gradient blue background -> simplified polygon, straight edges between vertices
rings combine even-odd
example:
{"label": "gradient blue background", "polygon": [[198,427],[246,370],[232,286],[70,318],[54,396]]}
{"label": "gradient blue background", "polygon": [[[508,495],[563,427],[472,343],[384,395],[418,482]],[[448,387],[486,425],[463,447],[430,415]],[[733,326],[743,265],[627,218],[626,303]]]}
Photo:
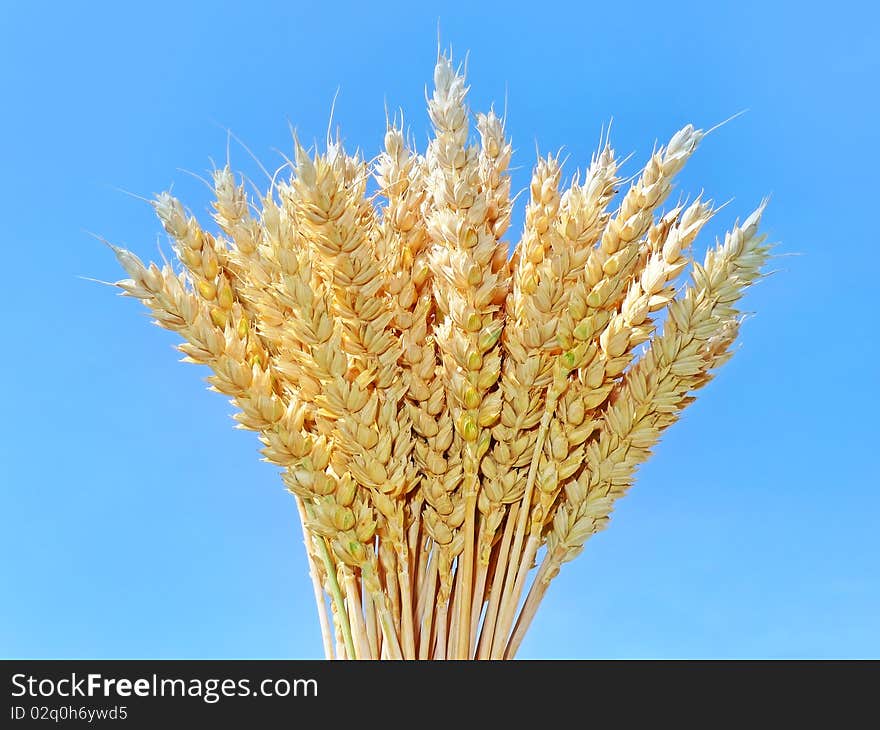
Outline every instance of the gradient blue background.
{"label": "gradient blue background", "polygon": [[[440,17],[443,44],[468,57],[474,110],[507,104],[515,154],[514,190],[524,189],[536,153],[566,148],[570,172],[587,162],[603,123],[613,116],[613,141],[633,173],[655,144],[689,121],[705,128],[746,107],[750,112],[709,136],[680,179],[680,191],[732,200],[697,249],[772,192],[765,226],[787,257],[774,262],[780,272],[750,292],[746,307],[759,313],[744,328],[741,351],[665,439],[609,526],[556,581],[522,650],[523,657],[880,657],[878,434],[877,227],[878,12],[873,3],[655,2],[540,4],[451,3],[441,12],[406,3],[208,3],[25,3],[0,3],[0,179],[3,311],[0,368],[4,412],[0,434],[0,657],[316,657],[322,652],[295,509],[271,467],[258,461],[256,437],[232,429],[230,405],[204,388],[205,370],[177,363],[173,336],[150,325],[140,305],[79,277],[120,278],[114,259],[87,229],[154,259],[167,244],[149,207],[115,188],[148,196],[169,186],[195,211],[206,211],[209,192],[181,169],[202,173],[225,158],[228,126],[273,168],[291,148],[288,119],[306,140],[324,137],[333,95],[340,88],[335,114],[349,147],[377,153],[388,107],[401,107],[422,149],[428,133],[423,89],[430,80]],[[265,183],[244,150],[232,144],[232,164]],[[521,198],[513,233],[522,225]]]}

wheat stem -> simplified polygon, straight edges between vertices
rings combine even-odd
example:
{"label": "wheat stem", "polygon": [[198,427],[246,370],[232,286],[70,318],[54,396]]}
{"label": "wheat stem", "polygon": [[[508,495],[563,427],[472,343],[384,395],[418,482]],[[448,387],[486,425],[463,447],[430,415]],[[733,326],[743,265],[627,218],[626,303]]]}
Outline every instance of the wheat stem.
{"label": "wheat stem", "polygon": [[363,660],[373,658],[365,624],[360,594],[353,570],[348,566],[342,565],[343,584],[345,587],[347,612],[350,618],[352,635],[355,650],[353,654],[356,659]]}
{"label": "wheat stem", "polygon": [[521,610],[512,635],[503,650],[502,655],[495,658],[503,658],[512,659],[515,655],[545,593],[550,583],[551,573],[561,556],[546,556],[534,578],[532,585]]}
{"label": "wheat stem", "polygon": [[432,634],[435,629],[434,616],[431,609],[434,605],[435,594],[437,587],[438,561],[436,553],[432,553],[426,570],[425,589],[419,596],[418,611],[420,618],[419,643],[419,659],[428,659],[430,655]]}
{"label": "wheat stem", "polygon": [[314,548],[312,544],[316,538],[309,531],[306,523],[304,506],[301,498],[297,496],[295,500],[303,534],[309,568],[309,573],[312,584],[318,615],[325,658],[332,659],[334,654],[333,647],[333,636],[328,617],[324,591],[322,587],[317,565],[314,558]]}
{"label": "wheat stem", "polygon": [[355,657],[355,648],[349,618],[345,608],[345,603],[337,577],[337,570],[332,560],[326,539],[315,535],[315,543],[322,561],[327,581],[330,588],[331,599],[335,608],[334,615],[338,618],[339,626],[343,639],[344,647],[349,657]]}
{"label": "wheat stem", "polygon": [[478,636],[478,630],[485,600],[485,591],[490,565],[480,560],[477,565],[477,571],[471,605],[471,621],[469,637],[469,645],[467,658],[473,658],[475,653]]}
{"label": "wheat stem", "polygon": [[413,613],[412,596],[413,590],[410,571],[408,566],[409,562],[408,556],[405,552],[397,559],[399,592],[401,600],[400,604],[401,618],[397,623],[401,628],[401,639],[403,655],[405,659],[415,659],[414,617]]}
{"label": "wheat stem", "polygon": [[517,514],[520,508],[519,504],[513,503],[508,513],[498,553],[498,557],[493,574],[492,585],[489,594],[489,598],[479,640],[477,658],[482,659],[490,658],[500,608],[503,597],[503,589],[504,579],[510,553],[510,546],[517,519]]}
{"label": "wheat stem", "polygon": [[521,501],[513,543],[508,560],[507,575],[493,643],[492,657],[496,659],[503,650],[503,643],[512,623],[522,590],[524,579],[531,559],[526,556],[521,561],[521,552],[530,514],[530,503],[540,456],[557,400],[565,383],[558,368],[554,373],[554,380],[547,392],[545,408],[541,419],[529,468],[524,494]]}
{"label": "wheat stem", "polygon": [[370,650],[370,657],[376,657],[380,656],[379,649],[379,641],[375,602],[372,597],[365,594],[362,598],[362,608],[364,615],[367,640]]}

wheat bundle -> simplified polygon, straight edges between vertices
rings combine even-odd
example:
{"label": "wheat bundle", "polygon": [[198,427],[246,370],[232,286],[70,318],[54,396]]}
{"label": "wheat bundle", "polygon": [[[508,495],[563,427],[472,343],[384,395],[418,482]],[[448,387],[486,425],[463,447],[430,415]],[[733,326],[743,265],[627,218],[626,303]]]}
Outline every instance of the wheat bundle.
{"label": "wheat bundle", "polygon": [[[693,266],[689,284],[679,285],[691,245],[715,210],[701,198],[663,211],[675,178],[705,134],[688,125],[655,153],[619,197],[618,158],[605,138],[584,174],[562,191],[559,159],[540,159],[532,175],[523,234],[511,257],[504,237],[511,217],[510,143],[495,112],[476,115],[477,138],[471,139],[464,77],[446,56],[439,58],[428,108],[435,133],[423,156],[412,149],[399,125],[388,124],[382,154],[372,163],[346,153],[338,140],[312,155],[297,142],[288,181],[274,182],[263,198],[253,201],[227,167],[213,172],[215,235],[206,230],[167,192],[156,197],[154,207],[174,245],[181,270],[144,264],[126,249],[113,249],[129,277],[116,286],[147,304],[159,325],[182,335],[185,360],[211,367],[210,385],[235,403],[239,426],[258,432],[266,460],[278,466],[299,510],[327,658],[512,659],[550,582],[601,528],[658,438],[729,355],[742,318],[735,303],[760,274],[769,252],[758,230],[763,204]],[[365,193],[371,174],[379,187],[375,196]]]}

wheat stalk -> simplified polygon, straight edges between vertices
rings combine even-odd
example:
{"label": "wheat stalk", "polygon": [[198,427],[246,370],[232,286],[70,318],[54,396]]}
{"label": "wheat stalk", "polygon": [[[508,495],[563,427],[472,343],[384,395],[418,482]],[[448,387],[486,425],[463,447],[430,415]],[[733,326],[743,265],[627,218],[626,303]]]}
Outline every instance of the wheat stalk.
{"label": "wheat stalk", "polygon": [[[388,121],[382,152],[371,165],[330,139],[325,151],[308,151],[297,142],[288,180],[276,180],[254,200],[227,166],[213,172],[215,234],[208,231],[168,192],[156,196],[154,206],[182,268],[145,264],[131,252],[112,247],[129,278],[117,283],[123,294],[142,300],[160,326],[180,334],[185,360],[209,366],[211,387],[233,399],[239,426],[258,433],[266,460],[279,466],[299,514],[325,655],[337,659],[513,658],[553,578],[609,520],[611,511],[660,437],[727,359],[742,322],[736,303],[760,274],[770,251],[758,230],[764,203],[692,268],[690,285],[675,290],[700,231],[717,211],[700,197],[663,211],[676,176],[706,134],[688,125],[653,153],[614,207],[621,166],[605,134],[586,171],[564,186],[559,157],[540,157],[532,174],[523,233],[511,256],[504,240],[513,210],[508,169],[512,146],[495,111],[477,115],[472,139],[464,75],[443,55],[437,61],[428,109],[435,133],[422,156],[408,143],[403,125]],[[379,190],[367,195],[371,175]]]}

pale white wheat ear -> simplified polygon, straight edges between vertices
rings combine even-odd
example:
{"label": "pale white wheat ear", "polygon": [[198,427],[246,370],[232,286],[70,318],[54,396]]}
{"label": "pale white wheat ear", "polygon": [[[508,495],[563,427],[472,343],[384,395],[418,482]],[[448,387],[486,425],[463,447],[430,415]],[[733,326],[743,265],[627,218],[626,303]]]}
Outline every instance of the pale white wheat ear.
{"label": "pale white wheat ear", "polygon": [[[559,155],[539,156],[528,190],[524,231],[510,256],[507,240],[513,205],[509,173],[512,152],[503,117],[492,110],[471,116],[464,72],[439,50],[427,106],[434,133],[422,154],[409,142],[402,119],[388,117],[381,151],[371,162],[346,151],[337,136],[313,152],[296,141],[291,158],[268,177],[269,189],[252,195],[227,163],[212,173],[213,232],[168,192],[151,200],[181,267],[144,263],[130,251],[111,247],[129,277],[115,284],[124,294],[142,300],[160,326],[179,333],[185,360],[210,367],[209,383],[236,405],[238,426],[257,432],[265,459],[281,468],[301,522],[325,655],[335,659],[513,659],[553,578],[609,520],[611,511],[662,434],[731,354],[743,320],[737,301],[763,273],[769,249],[759,228],[765,202],[696,263],[689,262],[698,234],[718,209],[701,194],[667,208],[677,174],[707,134],[688,124],[653,152],[641,171],[622,186],[608,126],[585,170],[565,185]],[[690,265],[690,284],[678,286]],[[378,192],[366,194],[371,175]]]}

